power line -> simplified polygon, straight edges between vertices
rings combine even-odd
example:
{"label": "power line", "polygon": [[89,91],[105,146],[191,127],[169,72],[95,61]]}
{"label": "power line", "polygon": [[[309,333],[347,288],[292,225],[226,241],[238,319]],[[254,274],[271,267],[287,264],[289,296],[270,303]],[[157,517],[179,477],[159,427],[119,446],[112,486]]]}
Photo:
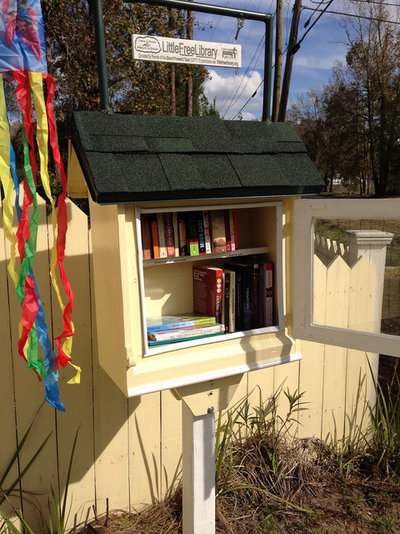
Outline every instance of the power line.
{"label": "power line", "polygon": [[[225,115],[234,104],[240,97],[243,93],[249,81],[247,81],[240,94],[236,97],[241,85],[242,85],[249,70],[254,60],[255,65],[261,52],[260,48],[266,36],[262,36],[260,41],[244,74],[241,80],[234,91],[233,97],[229,96],[226,101],[228,104],[226,108],[225,104],[224,109],[220,114]],[[235,97],[237,99],[234,101]],[[230,99],[230,103],[227,102],[229,102]]]}
{"label": "power line", "polygon": [[[242,107],[235,115],[231,120],[234,120],[236,116],[240,113],[249,102],[251,99],[255,97],[258,91],[258,90],[263,83],[264,81],[264,77],[263,79],[258,86],[254,92],[248,99],[244,105]],[[285,55],[288,49],[288,44],[283,52],[283,56]],[[275,68],[275,64],[273,65],[272,66],[272,70]],[[245,88],[249,82],[248,80],[246,84]]]}
{"label": "power line", "polygon": [[[310,14],[310,16],[306,22],[305,21],[304,28],[306,28],[311,21],[311,19],[313,15],[317,10],[317,9],[321,7],[322,4],[326,3],[326,0],[320,0],[318,4],[317,8],[314,9],[313,13]],[[316,1],[315,3],[317,3]]]}
{"label": "power line", "polygon": [[[306,36],[315,25],[322,16],[323,14],[327,12],[327,10],[331,4],[332,4],[333,0],[329,0],[328,4],[322,9],[316,8],[314,8],[313,12],[320,12],[320,13],[313,23],[308,28],[301,38],[300,39],[296,44],[293,53],[297,52],[301,44]],[[312,18],[310,17],[306,24],[308,25],[308,21]],[[303,9],[307,9],[304,6]]]}
{"label": "power line", "polygon": [[[349,13],[327,10],[323,12],[327,13],[347,17],[353,17],[366,20],[380,22],[393,24],[400,25],[400,21],[396,21],[387,19],[382,19],[375,17],[371,17],[355,14],[351,14]],[[305,10],[315,10],[315,8],[311,7],[303,6],[304,11]],[[317,9],[317,11],[322,11],[324,10]]]}
{"label": "power line", "polygon": [[264,81],[264,79],[263,79],[258,86],[255,91],[248,99],[238,112],[235,115],[231,120],[234,120],[241,112],[244,109],[251,99],[255,97],[258,91],[258,90],[261,86]]}
{"label": "power line", "polygon": [[353,2],[365,3],[372,4],[380,5],[385,7],[387,6],[400,7],[400,4],[389,3],[381,1],[367,0],[350,0]]}
{"label": "power line", "polygon": [[[308,29],[304,34],[300,40],[296,45],[296,49],[301,43],[307,34],[316,23],[322,15],[323,13],[327,13],[337,15],[352,17],[373,21],[393,24],[400,25],[400,21],[396,21],[387,19],[381,19],[376,17],[372,17],[335,11],[328,10],[328,8],[333,1],[334,0],[326,0],[327,6],[321,10],[318,6],[314,7],[303,6],[302,9],[307,10],[320,12],[321,14]],[[233,118],[232,121],[240,114],[250,101],[251,99],[255,97],[257,93],[263,82],[262,80],[261,82],[255,91],[248,99],[243,105]],[[368,0],[351,0],[354,1],[376,3],[381,3]],[[309,0],[313,3],[317,3],[321,6],[321,2],[318,0]],[[395,4],[384,4],[387,5],[399,6]]]}
{"label": "power line", "polygon": [[[400,4],[396,4],[377,0],[350,0],[350,2],[355,2],[362,3],[373,4],[385,7],[387,6],[400,7]],[[323,3],[321,4],[325,4],[330,0],[322,0],[320,3],[320,0],[308,0],[313,4],[318,4]]]}

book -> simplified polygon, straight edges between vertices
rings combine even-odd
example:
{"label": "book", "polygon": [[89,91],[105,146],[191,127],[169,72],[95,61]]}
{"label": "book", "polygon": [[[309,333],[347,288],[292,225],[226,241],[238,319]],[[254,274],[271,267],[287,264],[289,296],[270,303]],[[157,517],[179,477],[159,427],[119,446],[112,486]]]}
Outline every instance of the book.
{"label": "book", "polygon": [[217,253],[226,252],[226,242],[225,227],[224,210],[210,210],[210,221],[212,244],[212,252]]}
{"label": "book", "polygon": [[178,213],[173,211],[172,216],[173,221],[174,237],[174,243],[175,251],[174,253],[175,257],[179,257],[180,253],[179,252],[179,234],[178,217]]}
{"label": "book", "polygon": [[148,317],[146,321],[147,325],[147,330],[148,332],[160,330],[164,330],[178,328],[185,328],[197,325],[208,325],[215,324],[215,317],[213,316],[198,315],[192,314],[183,314],[181,315],[171,315],[160,317]]}
{"label": "book", "polygon": [[205,336],[205,335],[217,333],[225,331],[224,325],[215,323],[210,325],[197,325],[185,328],[170,329],[164,330],[160,330],[148,332],[148,339],[152,341],[164,341],[176,339],[180,339],[190,337],[196,338]]}
{"label": "book", "polygon": [[162,213],[157,213],[156,217],[157,221],[158,247],[159,245],[159,257],[162,258],[166,258],[167,256],[167,249],[166,238],[164,218],[164,214]]}
{"label": "book", "polygon": [[273,326],[274,322],[273,311],[273,265],[270,261],[265,264],[265,297],[264,301],[265,305],[265,327]]}
{"label": "book", "polygon": [[212,253],[211,243],[210,222],[209,212],[206,210],[207,211],[203,211],[203,221],[204,231],[205,243],[206,253],[208,254]]}
{"label": "book", "polygon": [[187,212],[185,216],[186,224],[186,231],[187,243],[188,251],[190,256],[199,256],[199,243],[198,232],[197,217],[196,212]]}
{"label": "book", "polygon": [[237,210],[235,209],[230,209],[229,212],[229,219],[230,231],[231,245],[232,251],[238,250],[237,249]]}
{"label": "book", "polygon": [[223,272],[221,268],[195,265],[193,268],[193,312],[215,317],[217,323],[222,323],[223,278]]}
{"label": "book", "polygon": [[172,213],[168,212],[164,214],[165,233],[166,239],[167,257],[175,257],[175,246],[174,231]]}
{"label": "book", "polygon": [[231,252],[233,250],[232,247],[231,228],[230,223],[230,210],[226,209],[224,212],[225,233],[226,243],[226,250],[227,252]]}
{"label": "book", "polygon": [[165,345],[173,343],[177,343],[186,341],[197,340],[205,338],[210,338],[212,337],[224,335],[226,333],[223,331],[219,332],[217,332],[212,334],[208,334],[203,336],[197,336],[191,337],[179,338],[168,340],[158,341],[154,341],[148,340],[148,343],[150,347],[162,346]]}
{"label": "book", "polygon": [[189,255],[188,252],[187,240],[186,229],[186,221],[184,213],[179,213],[178,218],[179,243],[179,255],[181,256],[185,256]]}
{"label": "book", "polygon": [[152,242],[153,254],[153,258],[157,260],[160,256],[159,251],[158,234],[158,230],[157,221],[155,214],[150,217],[151,234]]}
{"label": "book", "polygon": [[230,294],[230,272],[223,271],[223,300],[222,313],[223,321],[225,332],[229,332],[229,308],[230,302],[229,304]]}
{"label": "book", "polygon": [[235,319],[236,309],[236,275],[235,271],[231,270],[224,269],[224,274],[225,280],[229,280],[226,288],[224,287],[224,296],[228,291],[229,295],[227,298],[228,312],[227,316],[228,326],[228,332],[236,332],[236,323]]}
{"label": "book", "polygon": [[261,327],[266,327],[266,317],[265,319],[266,311],[264,299],[264,296],[266,292],[265,287],[265,262],[259,262],[258,285],[258,292],[259,296],[258,303],[258,313],[261,318]]}
{"label": "book", "polygon": [[252,287],[252,274],[253,268],[251,264],[243,263],[237,263],[233,262],[224,264],[224,268],[232,270],[236,272],[236,304],[235,316],[236,326],[236,330],[248,330],[253,328],[253,310]]}
{"label": "book", "polygon": [[203,212],[201,211],[196,211],[195,213],[197,224],[197,235],[199,247],[199,254],[205,254],[206,252],[205,235],[204,229]]}
{"label": "book", "polygon": [[144,260],[152,258],[152,251],[151,234],[150,219],[148,215],[142,213],[141,218],[141,225],[142,247],[142,256]]}
{"label": "book", "polygon": [[263,314],[259,307],[259,302],[261,298],[259,283],[260,272],[260,267],[258,262],[254,261],[251,264],[251,287],[252,309],[252,328],[258,328],[262,327],[263,323]]}

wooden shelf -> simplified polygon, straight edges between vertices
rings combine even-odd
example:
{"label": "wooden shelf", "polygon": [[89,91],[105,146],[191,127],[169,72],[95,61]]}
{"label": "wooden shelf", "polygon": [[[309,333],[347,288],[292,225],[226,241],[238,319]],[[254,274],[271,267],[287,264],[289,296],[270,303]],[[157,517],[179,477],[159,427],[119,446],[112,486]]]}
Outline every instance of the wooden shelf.
{"label": "wooden shelf", "polygon": [[170,264],[186,262],[192,262],[206,260],[221,259],[253,255],[263,254],[269,251],[269,247],[258,247],[252,248],[241,249],[231,252],[227,252],[211,254],[203,254],[196,256],[184,256],[164,258],[147,260],[143,260],[143,266],[145,267],[163,264]]}

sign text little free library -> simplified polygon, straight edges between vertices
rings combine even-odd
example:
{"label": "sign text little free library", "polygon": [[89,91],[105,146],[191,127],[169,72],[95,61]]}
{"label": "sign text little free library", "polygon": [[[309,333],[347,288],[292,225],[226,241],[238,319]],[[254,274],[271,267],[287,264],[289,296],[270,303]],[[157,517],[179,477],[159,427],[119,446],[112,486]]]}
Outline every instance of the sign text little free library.
{"label": "sign text little free library", "polygon": [[132,34],[133,54],[133,58],[137,60],[148,60],[153,61],[214,66],[240,68],[241,66],[241,46],[236,44],[227,44],[163,37]]}

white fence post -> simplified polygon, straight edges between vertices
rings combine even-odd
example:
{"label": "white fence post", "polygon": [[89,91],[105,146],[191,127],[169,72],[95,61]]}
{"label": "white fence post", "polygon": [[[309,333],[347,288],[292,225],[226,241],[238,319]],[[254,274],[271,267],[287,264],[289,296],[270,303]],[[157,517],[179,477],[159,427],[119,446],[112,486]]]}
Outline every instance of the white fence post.
{"label": "white fence post", "polygon": [[377,332],[381,332],[382,303],[383,299],[383,292],[385,272],[386,256],[387,247],[389,246],[393,238],[394,234],[377,230],[347,230],[346,232],[349,237],[349,263],[351,267],[361,256],[365,257],[368,261],[375,269],[374,308],[373,331]]}
{"label": "white fence post", "polygon": [[[373,290],[374,300],[373,323],[373,332],[381,332],[382,307],[385,272],[386,256],[387,248],[390,244],[393,238],[394,234],[377,230],[347,230],[346,232],[349,238],[349,265],[352,266],[363,255],[375,269],[375,282]],[[370,354],[370,364],[373,375],[377,378],[378,374],[379,358],[379,354]],[[375,392],[372,385],[370,396],[370,401],[375,398]]]}

